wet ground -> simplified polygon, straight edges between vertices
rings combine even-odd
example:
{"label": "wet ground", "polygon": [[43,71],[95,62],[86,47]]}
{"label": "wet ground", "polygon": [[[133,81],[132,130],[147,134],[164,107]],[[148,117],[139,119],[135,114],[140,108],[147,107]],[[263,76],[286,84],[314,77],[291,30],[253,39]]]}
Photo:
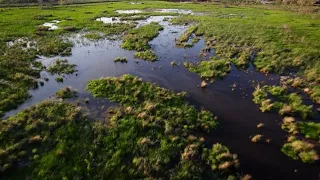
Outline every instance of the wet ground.
{"label": "wet ground", "polygon": [[[128,51],[120,48],[121,40],[102,40],[94,42],[83,39],[80,33],[70,39],[76,43],[71,56],[67,58],[69,62],[77,65],[78,72],[72,75],[67,75],[63,83],[59,83],[54,80],[56,76],[41,72],[42,77],[51,79],[42,87],[31,91],[32,98],[15,110],[8,112],[7,116],[12,115],[51,96],[61,88],[68,86],[78,90],[82,105],[84,99],[90,99],[87,111],[97,110],[92,116],[103,120],[101,114],[107,107],[115,105],[106,100],[98,99],[94,100],[90,94],[84,91],[88,80],[111,76],[119,76],[127,73],[141,77],[146,81],[154,82],[165,88],[178,92],[185,90],[188,94],[187,99],[192,105],[210,110],[218,117],[221,124],[219,129],[206,137],[211,142],[220,142],[229,147],[232,152],[238,154],[243,172],[251,174],[257,179],[275,179],[318,180],[320,173],[320,163],[311,165],[290,159],[279,150],[285,141],[286,135],[279,125],[282,118],[275,113],[261,113],[257,107],[252,101],[253,84],[257,82],[269,84],[279,84],[279,77],[275,75],[264,75],[255,71],[252,67],[247,71],[242,71],[233,67],[229,75],[222,80],[218,80],[203,89],[198,87],[201,82],[199,75],[190,72],[182,66],[184,61],[200,61],[214,55],[214,51],[207,53],[207,57],[199,56],[199,52],[206,45],[202,39],[190,49],[176,48],[175,41],[188,27],[171,25],[166,21],[162,21],[164,17],[151,17],[145,21],[138,21],[138,26],[154,21],[160,22],[164,27],[159,36],[150,42],[153,49],[158,57],[158,62],[148,62],[134,58],[135,51]],[[266,143],[252,143],[248,137],[259,133],[272,140],[270,144]],[[114,63],[113,58],[127,56],[128,63]],[[44,58],[38,59],[46,65],[53,63],[57,57],[52,58]],[[265,127],[261,129],[256,128],[258,123],[264,123]],[[173,59],[179,66],[170,66]]]}

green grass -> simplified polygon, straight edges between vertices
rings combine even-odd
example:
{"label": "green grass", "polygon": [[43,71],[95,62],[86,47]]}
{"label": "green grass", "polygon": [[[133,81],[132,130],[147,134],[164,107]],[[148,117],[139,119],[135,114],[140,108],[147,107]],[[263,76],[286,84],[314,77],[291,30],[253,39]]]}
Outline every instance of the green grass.
{"label": "green grass", "polygon": [[47,71],[52,74],[72,74],[78,71],[74,68],[78,65],[73,64],[69,64],[68,60],[66,59],[56,59],[56,61],[51,65],[47,68]]}
{"label": "green grass", "polygon": [[[48,9],[42,9],[38,7],[2,8],[0,14],[0,79],[12,84],[25,92],[34,87],[34,83],[26,85],[26,82],[13,81],[12,78],[16,72],[23,73],[27,79],[36,79],[39,75],[39,69],[33,69],[29,66],[35,63],[34,58],[38,55],[52,56],[59,55],[66,56],[71,54],[72,44],[61,39],[60,35],[67,35],[71,29],[78,31],[84,29],[89,33],[99,33],[104,37],[108,35],[119,34],[130,31],[137,35],[136,31],[146,31],[141,36],[147,37],[145,41],[136,43],[132,42],[127,45],[128,48],[147,49],[150,35],[159,33],[145,28],[137,30],[130,30],[136,26],[132,23],[126,24],[106,24],[94,20],[99,17],[120,17],[124,19],[131,19],[130,15],[120,15],[113,12],[118,9],[138,9],[148,11],[141,14],[141,18],[150,15],[158,15],[162,14],[149,11],[153,9],[165,8],[190,9],[194,11],[208,13],[201,16],[182,15],[172,20],[173,23],[183,24],[187,23],[197,27],[192,33],[201,36],[205,39],[207,48],[214,48],[218,56],[234,63],[237,67],[244,68],[248,67],[252,53],[256,51],[257,55],[253,62],[256,68],[263,72],[276,72],[280,73],[294,69],[309,82],[320,82],[319,43],[320,36],[318,32],[320,13],[303,12],[304,14],[288,10],[307,9],[303,7],[287,6],[233,6],[226,8],[210,3],[202,3],[196,4],[153,1],[141,4],[131,5],[126,2],[119,2],[73,5],[55,6]],[[21,45],[11,48],[6,47],[6,41],[12,40],[26,36],[30,41],[36,41],[36,46],[25,52],[21,49]],[[53,20],[63,20],[58,25],[60,29],[52,31],[37,31],[37,27]],[[1,97],[0,101],[10,101],[15,106],[7,106],[0,111],[4,112],[19,104],[13,102],[15,98],[7,98],[10,91],[8,87],[1,86],[1,92],[6,92]],[[314,101],[319,102],[319,92],[315,90],[311,94]],[[315,12],[319,8],[308,8]],[[94,39],[100,38],[94,35],[90,35]],[[229,14],[236,14],[236,16],[229,16]],[[22,98],[27,96],[16,95]],[[178,15],[168,13],[166,15]],[[20,103],[24,101],[18,98]],[[192,46],[187,43],[186,47]]]}
{"label": "green grass", "polygon": [[274,110],[278,111],[280,115],[288,115],[302,117],[300,118],[305,119],[313,116],[312,105],[305,105],[303,101],[301,96],[296,93],[289,93],[286,88],[279,86],[270,86],[266,85],[262,87],[259,86],[258,85],[253,93],[253,101],[257,104],[258,104],[260,109],[262,112],[266,112]]}
{"label": "green grass", "polygon": [[[284,153],[290,157],[296,160],[301,159],[303,162],[308,163],[313,163],[317,160],[319,159],[319,155],[317,151],[316,151],[314,147],[315,142],[314,141],[310,141],[310,139],[319,140],[320,138],[320,125],[319,123],[309,122],[296,122],[294,118],[292,117],[285,117],[281,126],[283,130],[287,131],[289,133],[288,142],[284,144],[281,150]],[[301,138],[300,134],[304,135],[306,137],[305,138]]]}
{"label": "green grass", "polygon": [[204,149],[203,154],[203,158],[207,160],[207,163],[211,165],[211,169],[214,170],[218,170],[222,172],[225,172],[232,171],[232,169],[237,169],[239,166],[239,161],[236,154],[231,154],[226,146],[220,145],[222,144],[217,143],[212,146],[212,149]]}
{"label": "green grass", "polygon": [[296,160],[300,159],[305,163],[313,163],[320,158],[317,152],[313,149],[313,145],[307,142],[298,140],[294,140],[291,142],[289,142],[283,145],[281,151],[288,156]]}
{"label": "green grass", "polygon": [[298,127],[301,133],[305,135],[306,138],[310,138],[316,140],[320,140],[320,123],[310,122],[298,122]]}
{"label": "green grass", "polygon": [[123,44],[120,46],[123,48],[129,50],[144,51],[149,49],[150,47],[148,43],[150,41],[154,38],[158,36],[160,30],[164,29],[163,28],[162,26],[155,22],[151,22],[151,23],[134,29],[130,30],[123,40]]}
{"label": "green grass", "polygon": [[59,83],[62,83],[64,81],[63,77],[59,76],[54,79]]}
{"label": "green grass", "polygon": [[[214,13],[210,16],[183,16],[173,20],[174,23],[182,24],[192,22],[197,23],[198,28],[195,34],[203,34],[206,41],[207,46],[215,49],[218,56],[224,58],[239,59],[234,61],[236,65],[242,67],[246,67],[250,56],[254,52],[258,53],[253,62],[257,69],[263,72],[275,72],[282,73],[292,69],[296,69],[303,75],[313,80],[319,79],[319,58],[319,50],[320,45],[318,40],[320,36],[316,29],[319,27],[319,13],[303,15],[291,12],[278,10],[267,10],[262,8],[246,7],[233,7],[224,9],[216,8],[210,12]],[[224,14],[231,14],[243,14],[243,19],[239,16],[228,18],[224,18],[219,15]],[[210,11],[204,7],[203,11]]]}
{"label": "green grass", "polygon": [[[124,75],[118,78],[113,77],[91,80],[86,88],[96,97],[107,98],[112,101],[120,103],[117,107],[110,107],[107,111],[106,121],[98,121],[86,118],[81,112],[81,108],[63,101],[45,101],[29,108],[7,119],[0,121],[0,173],[6,179],[63,179],[68,178],[85,179],[104,179],[105,177],[113,179],[196,179],[226,179],[230,177],[240,180],[240,176],[236,173],[239,162],[235,155],[231,154],[227,148],[220,144],[213,145],[211,149],[204,149],[206,140],[201,135],[211,132],[217,127],[218,123],[215,116],[208,111],[196,109],[185,101],[185,93],[175,93],[130,75]],[[74,95],[71,89],[67,88],[56,93],[64,97],[70,97],[70,93]]]}
{"label": "green grass", "polygon": [[82,36],[90,40],[95,41],[99,40],[100,39],[104,38],[104,36],[98,33],[90,32],[92,33],[88,33]]}
{"label": "green grass", "polygon": [[146,51],[142,51],[138,52],[135,53],[135,57],[145,60],[152,61],[156,61],[157,59],[157,57],[155,53],[153,52],[155,51],[147,50]]}
{"label": "green grass", "polygon": [[[192,43],[188,43],[188,42],[194,32],[195,33],[197,30],[198,26],[192,26],[188,28],[176,41],[176,45],[179,47],[189,48],[191,47],[199,41],[199,38],[198,37],[194,37],[191,42]],[[197,34],[200,35],[202,34]]]}
{"label": "green grass", "polygon": [[117,57],[114,59],[114,63],[115,62],[127,63],[128,62],[126,57],[121,57],[123,58]]}
{"label": "green grass", "polygon": [[77,97],[77,92],[73,90],[69,87],[65,87],[67,88],[61,89],[60,90],[56,92],[56,96],[59,98],[66,99],[70,98],[74,98]]}
{"label": "green grass", "polygon": [[230,63],[229,61],[222,59],[216,59],[212,58],[208,61],[202,61],[199,63],[198,64],[185,62],[184,65],[189,71],[199,74],[201,78],[208,80],[213,80],[225,77],[230,71],[231,70]]}
{"label": "green grass", "polygon": [[[0,170],[2,177],[10,179],[21,178],[42,179],[47,178],[52,179],[75,178],[79,179],[128,178],[136,178],[192,179],[196,178],[207,179],[213,179],[217,178],[225,180],[231,177],[238,180],[242,178],[236,173],[239,163],[236,155],[229,152],[228,148],[220,144],[214,144],[211,149],[204,148],[205,138],[193,135],[197,127],[190,127],[188,121],[198,122],[202,125],[210,126],[208,130],[216,127],[217,123],[212,114],[203,110],[198,111],[183,100],[183,95],[174,93],[156,86],[150,83],[144,83],[131,76],[125,75],[118,79],[108,78],[110,82],[128,84],[128,91],[137,91],[132,87],[138,84],[151,91],[159,99],[150,99],[150,93],[140,94],[140,101],[132,106],[123,104],[119,107],[107,109],[108,119],[107,123],[88,119],[81,113],[81,109],[74,105],[61,101],[45,101],[21,112],[5,120],[0,121],[0,154],[2,161],[0,161]],[[105,79],[91,81],[88,86],[98,91],[113,88],[107,86],[103,87]],[[112,95],[116,99],[125,101],[123,92],[118,91]],[[157,111],[168,112],[160,115]],[[164,103],[164,107],[160,102]]]}

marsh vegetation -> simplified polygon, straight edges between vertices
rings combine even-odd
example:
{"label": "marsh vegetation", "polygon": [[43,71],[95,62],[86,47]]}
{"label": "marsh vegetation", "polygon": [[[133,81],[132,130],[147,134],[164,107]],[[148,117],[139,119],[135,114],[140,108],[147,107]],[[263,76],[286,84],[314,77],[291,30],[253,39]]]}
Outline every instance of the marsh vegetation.
{"label": "marsh vegetation", "polygon": [[[195,3],[153,2],[108,2],[93,4],[51,6],[44,10],[37,7],[15,8],[0,8],[0,118],[16,107],[20,112],[0,121],[0,173],[6,179],[106,179],[250,179],[251,175],[244,175],[246,168],[259,178],[269,178],[264,173],[279,179],[313,179],[319,174],[319,152],[320,128],[319,117],[320,93],[320,60],[319,7],[270,5],[217,5],[211,2]],[[95,118],[85,111],[83,105],[101,110],[104,120]],[[265,158],[259,158],[263,152],[282,162],[271,162]],[[93,104],[98,99],[105,99],[112,103]],[[245,169],[239,169],[239,159],[245,160]],[[255,167],[262,164],[265,172],[258,171]],[[21,104],[31,106],[24,110],[19,109]],[[285,118],[280,124],[275,120],[280,116]],[[223,118],[218,122],[215,111]],[[35,98],[36,105],[27,104]],[[144,59],[134,63],[131,59]],[[152,82],[159,82],[163,88]],[[41,101],[51,96],[49,100]],[[287,133],[285,138],[282,131]]]}

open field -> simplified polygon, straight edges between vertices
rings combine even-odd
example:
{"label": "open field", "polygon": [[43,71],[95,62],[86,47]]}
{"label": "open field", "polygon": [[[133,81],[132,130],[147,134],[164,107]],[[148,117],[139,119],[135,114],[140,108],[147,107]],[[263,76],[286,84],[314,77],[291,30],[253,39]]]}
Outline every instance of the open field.
{"label": "open field", "polygon": [[209,3],[181,3],[157,1],[139,1],[135,2],[113,2],[55,6],[44,9],[35,6],[31,7],[0,8],[0,119],[0,177],[6,179],[41,179],[45,177],[55,179],[71,178],[118,179],[136,178],[197,179],[318,179],[320,170],[320,7],[310,7],[267,5],[232,5],[226,6]]}

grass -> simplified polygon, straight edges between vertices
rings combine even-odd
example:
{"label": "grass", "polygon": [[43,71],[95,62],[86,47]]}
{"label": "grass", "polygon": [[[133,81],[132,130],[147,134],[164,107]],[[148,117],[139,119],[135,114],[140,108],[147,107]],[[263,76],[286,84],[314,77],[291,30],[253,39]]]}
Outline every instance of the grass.
{"label": "grass", "polygon": [[198,64],[185,62],[184,65],[190,72],[193,72],[199,74],[201,78],[208,80],[213,80],[225,77],[230,71],[231,69],[230,64],[227,60],[221,59],[216,59],[212,58],[208,61],[202,61],[199,63]]}
{"label": "grass", "polygon": [[64,81],[63,77],[59,76],[54,79],[59,83],[62,83]]}
{"label": "grass", "polygon": [[266,112],[274,110],[278,111],[280,115],[289,115],[298,116],[302,118],[302,119],[306,119],[308,117],[312,117],[313,113],[312,108],[314,107],[311,105],[305,105],[303,101],[301,96],[296,93],[289,93],[286,88],[279,86],[270,86],[266,85],[262,87],[259,86],[258,85],[253,93],[253,101],[257,104],[258,104],[260,109],[262,112]]}
{"label": "grass", "polygon": [[71,87],[67,87],[63,89],[60,89],[60,90],[56,92],[56,96],[59,98],[66,99],[70,98],[74,98],[77,97],[77,92],[71,89]]}
{"label": "grass", "polygon": [[313,150],[313,145],[307,142],[298,140],[294,140],[292,141],[287,143],[283,145],[281,151],[288,156],[296,160],[300,159],[305,163],[313,163],[320,158],[319,157],[319,156],[315,150]]}
{"label": "grass", "polygon": [[231,154],[226,146],[220,145],[222,144],[217,143],[212,146],[212,149],[204,149],[203,156],[204,159],[207,159],[207,163],[211,165],[211,169],[214,170],[218,170],[222,172],[226,172],[231,171],[238,168],[240,164],[236,154]]}
{"label": "grass", "polygon": [[296,160],[301,159],[303,162],[308,163],[314,163],[317,159],[318,161],[319,157],[318,153],[314,148],[314,142],[307,140],[302,139],[301,141],[299,138],[299,134],[303,135],[307,138],[318,140],[320,139],[320,125],[319,123],[309,122],[296,122],[294,118],[290,117],[285,117],[281,126],[284,130],[288,132],[289,134],[288,142],[284,144],[281,150],[284,153],[290,157]]}
{"label": "grass", "polygon": [[123,44],[120,46],[123,48],[129,50],[144,51],[149,49],[150,47],[148,43],[150,41],[154,38],[158,36],[160,30],[164,29],[163,28],[162,26],[155,22],[151,22],[151,23],[134,29],[130,30],[127,35],[123,38]]}
{"label": "grass", "polygon": [[[195,44],[200,40],[199,37],[196,37],[192,38],[191,43],[189,43],[189,40],[193,34],[194,33],[197,31],[198,26],[195,25],[190,27],[176,40],[176,45],[179,47],[189,48],[193,46]],[[198,34],[196,35],[200,35],[202,34]]]}
{"label": "grass", "polygon": [[[73,5],[55,6],[45,9],[37,7],[13,8],[2,8],[0,15],[0,78],[12,84],[25,92],[34,87],[34,83],[26,85],[25,82],[13,81],[11,77],[17,72],[22,73],[29,79],[36,79],[39,75],[38,70],[33,69],[29,66],[34,64],[36,55],[54,56],[59,55],[66,56],[71,54],[72,44],[62,39],[61,35],[71,33],[65,29],[84,30],[89,33],[96,32],[104,36],[116,34],[122,34],[129,31],[142,31],[140,30],[130,30],[136,26],[132,23],[108,24],[94,20],[100,17],[110,17],[133,18],[128,15],[119,15],[113,11],[119,9],[132,9],[147,10],[141,16],[158,15],[162,13],[148,12],[149,9],[169,8],[188,9],[198,12],[204,12],[204,16],[197,16],[183,15],[173,19],[172,23],[183,24],[193,24],[198,28],[192,33],[203,37],[208,48],[214,48],[218,56],[232,62],[237,66],[243,68],[247,68],[251,54],[256,54],[253,63],[256,68],[263,72],[272,72],[283,73],[289,70],[295,70],[309,82],[320,82],[319,70],[320,64],[318,60],[320,44],[318,40],[320,36],[318,32],[319,18],[318,7],[311,8],[307,7],[285,6],[230,6],[233,8],[222,8],[211,3],[198,3],[200,4],[153,1],[140,4],[131,5],[126,2],[104,3]],[[26,37],[32,41],[36,41],[36,46],[24,52],[21,47],[8,48],[5,42]],[[61,20],[58,30],[48,31],[37,31],[37,27],[53,20]],[[4,93],[0,101],[10,101],[14,104],[1,109],[2,113],[15,107],[20,103],[13,102],[13,98],[8,99],[8,93]],[[147,42],[140,42],[127,47],[147,49]],[[319,93],[314,89],[311,98],[318,102]],[[9,88],[1,86],[1,92],[10,92]],[[302,12],[298,9],[313,9],[311,11]],[[27,93],[19,93],[18,97],[27,97],[20,95]],[[14,68],[11,64],[20,64]],[[18,98],[19,102],[23,102],[23,98]],[[236,16],[229,16],[229,14],[236,14]],[[94,39],[99,38],[93,34]],[[7,67],[13,67],[10,71]]]}
{"label": "grass", "polygon": [[286,86],[291,86],[289,87],[297,88],[304,91],[310,98],[310,99],[318,104],[320,104],[320,88],[319,84],[314,82],[310,83],[307,79],[299,77],[293,78],[287,77],[289,78],[285,78],[281,79],[281,83]]}
{"label": "grass", "polygon": [[250,138],[251,142],[256,143],[261,141],[263,137],[264,136],[260,134],[256,134],[258,135],[254,135],[251,139]]}
{"label": "grass", "polygon": [[121,57],[123,58],[117,57],[114,59],[114,63],[115,62],[127,63],[128,62],[126,57]]}
{"label": "grass", "polygon": [[320,123],[310,122],[298,122],[298,127],[301,133],[305,135],[306,138],[312,138],[310,139],[320,140]]}
{"label": "grass", "polygon": [[[302,14],[278,10],[267,10],[263,8],[234,7],[229,8],[212,10],[213,14],[210,16],[184,16],[173,19],[173,22],[178,24],[191,23],[189,22],[197,23],[198,28],[195,33],[203,34],[208,47],[215,49],[216,54],[220,57],[234,59],[235,65],[242,67],[247,67],[252,54],[256,53],[253,63],[258,70],[265,73],[272,72],[283,73],[289,70],[295,69],[304,76],[312,80],[319,79],[319,62],[316,60],[320,57],[318,49],[320,44],[317,40],[320,36],[316,29],[319,25],[318,19],[319,13],[311,14]],[[226,18],[219,16],[222,14],[231,14],[243,15],[242,16]]]}
{"label": "grass", "polygon": [[78,71],[74,68],[78,65],[73,64],[69,64],[68,60],[66,59],[56,59],[56,60],[52,65],[47,68],[47,71],[52,74],[72,74]]}
{"label": "grass", "polygon": [[[81,108],[63,101],[45,101],[29,108],[5,120],[0,121],[0,154],[1,158],[0,165],[1,176],[8,179],[21,178],[42,179],[46,178],[53,179],[73,178],[80,179],[100,179],[106,177],[113,179],[117,178],[132,179],[193,179],[197,178],[204,179],[242,179],[236,172],[239,162],[236,155],[229,152],[228,148],[220,144],[214,144],[211,149],[204,148],[206,140],[200,135],[206,132],[211,132],[217,127],[218,123],[215,116],[208,111],[198,110],[184,100],[185,93],[175,93],[139,79],[130,75],[124,75],[118,78],[113,77],[91,80],[86,88],[96,97],[107,98],[112,101],[118,102],[119,106],[107,109],[108,118],[106,122],[90,120],[81,113]],[[62,94],[66,94],[64,89]]]}
{"label": "grass", "polygon": [[153,52],[155,51],[149,50],[147,50],[145,51],[136,52],[135,54],[135,57],[145,60],[152,61],[152,62],[157,60],[157,57],[155,53]]}
{"label": "grass", "polygon": [[63,56],[67,56],[71,55],[71,49],[73,46],[73,44],[69,42],[65,42],[63,39],[54,37],[47,37],[45,38],[41,38],[38,40],[37,41],[37,45],[39,54],[45,56],[55,56],[59,55]]}

